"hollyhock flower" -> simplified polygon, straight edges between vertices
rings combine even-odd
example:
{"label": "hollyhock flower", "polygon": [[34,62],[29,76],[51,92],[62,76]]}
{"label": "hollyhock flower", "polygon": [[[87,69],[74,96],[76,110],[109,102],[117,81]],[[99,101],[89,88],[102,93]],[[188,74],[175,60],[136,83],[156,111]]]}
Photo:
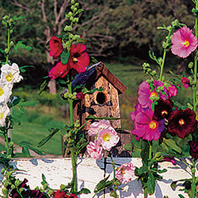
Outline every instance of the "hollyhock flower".
{"label": "hollyhock flower", "polygon": [[164,156],[163,161],[167,161],[172,163],[174,166],[176,163],[176,162],[174,158],[175,157],[172,157]]}
{"label": "hollyhock flower", "polygon": [[189,141],[190,149],[190,154],[192,157],[193,158],[198,159],[198,142],[193,141]]}
{"label": "hollyhock flower", "polygon": [[87,146],[87,151],[90,156],[95,159],[101,159],[102,155],[102,147],[99,145],[98,145],[96,141],[94,142],[89,142],[89,144]]}
{"label": "hollyhock flower", "polygon": [[29,197],[38,198],[46,198],[46,196],[39,190],[28,190]]}
{"label": "hollyhock flower", "polygon": [[74,69],[79,73],[85,72],[86,71],[86,67],[89,65],[90,61],[89,55],[87,54],[85,45],[78,43],[80,44],[74,45],[72,45],[70,49],[70,55],[68,61],[68,63],[69,67]]}
{"label": "hollyhock flower", "polygon": [[69,64],[62,64],[62,62],[59,62],[53,67],[52,68],[49,72],[48,76],[49,76],[51,80],[58,78],[56,77],[61,77],[61,78],[65,77],[68,73],[70,69],[71,68],[67,65]]}
{"label": "hollyhock flower", "polygon": [[[19,188],[23,188],[27,190],[24,190],[22,192],[22,196],[25,197],[30,197],[28,195],[27,188],[28,190],[29,186],[26,184],[28,181],[29,180],[25,179],[23,181],[19,186]],[[12,198],[21,198],[21,197],[18,193],[16,189],[13,189],[10,194]]]}
{"label": "hollyhock flower", "polygon": [[24,78],[20,75],[20,71],[18,65],[15,63],[14,62],[11,66],[8,64],[3,65],[1,68],[1,82],[6,84],[10,85],[11,88],[13,85],[13,83],[17,83],[21,81]]}
{"label": "hollyhock flower", "polygon": [[126,164],[122,164],[116,171],[116,177],[119,181],[119,182],[123,183],[127,183],[131,181],[133,178],[134,180],[135,174],[134,175],[135,168],[132,163],[124,163]]}
{"label": "hollyhock flower", "polygon": [[10,110],[7,105],[0,105],[0,125],[1,127],[5,126],[5,122],[6,118],[10,113]]}
{"label": "hollyhock flower", "polygon": [[142,107],[139,103],[138,101],[135,107],[135,111],[131,113],[131,118],[134,122],[135,121],[135,117],[137,114],[138,113],[145,110],[142,109]]}
{"label": "hollyhock flower", "polygon": [[85,97],[84,96],[83,92],[78,92],[76,96],[79,100],[81,100]]}
{"label": "hollyhock flower", "polygon": [[98,134],[100,130],[103,130],[107,128],[111,127],[113,128],[108,120],[102,119],[104,120],[102,120],[98,122],[93,122],[90,126],[90,127],[88,131],[89,136],[96,135]]}
{"label": "hollyhock flower", "polygon": [[168,93],[169,97],[173,97],[177,95],[178,91],[176,87],[174,86],[176,85],[170,85],[168,88]]}
{"label": "hollyhock flower", "polygon": [[118,143],[120,138],[119,137],[117,134],[117,133],[113,127],[107,127],[109,128],[102,129],[99,131],[97,139],[97,144],[102,146],[104,150],[110,151],[112,147],[113,147]]}
{"label": "hollyhock flower", "polygon": [[191,133],[195,131],[197,127],[196,115],[194,111],[191,110],[188,108],[184,110],[180,110],[176,109],[170,116],[168,120],[169,121],[168,126],[168,132],[173,135],[177,135],[179,137],[183,139]]}
{"label": "hollyhock flower", "polygon": [[182,83],[185,88],[188,88],[190,85],[190,80],[188,78],[184,77],[182,77]]}
{"label": "hollyhock flower", "polygon": [[53,195],[54,198],[65,198],[70,196],[67,196],[65,191],[58,190],[54,192]]}
{"label": "hollyhock flower", "polygon": [[57,36],[52,36],[49,42],[50,53],[50,57],[51,56],[55,59],[57,59],[59,57],[63,50],[62,42],[61,38],[55,37]]}
{"label": "hollyhock flower", "polygon": [[148,141],[154,140],[158,140],[159,139],[161,134],[164,130],[165,126],[164,121],[165,123],[164,119],[163,119],[159,121],[153,120],[153,116],[154,112],[150,109],[146,109],[144,112],[140,112],[136,115],[135,120],[135,126],[133,130],[131,132],[138,137]]}
{"label": "hollyhock flower", "polygon": [[155,105],[155,108],[153,118],[156,120],[162,120],[164,118],[168,119],[168,118],[170,115],[172,111],[173,106],[174,106],[173,102],[169,99],[165,100],[161,99],[157,101],[158,103],[159,104]]}
{"label": "hollyhock flower", "polygon": [[192,30],[191,30],[187,27],[184,26],[174,33],[171,40],[172,43],[171,50],[174,55],[177,55],[182,58],[185,58],[191,54],[197,47],[197,38],[192,34]]}
{"label": "hollyhock flower", "polygon": [[68,195],[70,196],[66,196],[66,198],[78,198],[77,195],[73,194]]}
{"label": "hollyhock flower", "polygon": [[[166,99],[168,94],[168,92],[166,88],[164,88],[164,93],[165,91],[166,95],[163,95],[160,91],[159,96],[155,90],[151,90],[149,84],[145,81],[141,83],[139,87],[138,94],[139,95],[138,100],[139,104],[143,107],[141,108],[151,108],[151,105],[153,101],[150,98],[154,96],[159,97],[163,99]],[[158,81],[154,80],[154,85],[156,89],[159,87],[161,87],[165,85],[160,81]]]}
{"label": "hollyhock flower", "polygon": [[7,86],[7,84],[4,84],[0,82],[0,103],[2,104],[3,103],[7,103],[9,101],[10,97],[11,93],[12,95],[12,90],[10,86]]}

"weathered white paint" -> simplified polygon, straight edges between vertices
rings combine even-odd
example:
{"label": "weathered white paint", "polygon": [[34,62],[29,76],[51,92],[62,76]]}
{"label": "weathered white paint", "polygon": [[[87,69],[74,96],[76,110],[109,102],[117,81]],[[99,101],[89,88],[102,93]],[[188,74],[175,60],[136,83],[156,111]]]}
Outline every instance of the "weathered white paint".
{"label": "weathered white paint", "polygon": [[[51,159],[22,159],[13,160],[12,164],[22,171],[17,172],[16,176],[21,179],[27,178],[29,182],[27,183],[33,188],[37,186],[41,186],[42,177],[42,173],[46,176],[46,180],[47,180],[51,188],[59,189],[60,184],[66,184],[71,181],[72,171],[71,164],[71,160],[67,158]],[[163,196],[167,196],[170,198],[177,198],[179,193],[184,195],[185,197],[189,197],[180,191],[179,190],[179,186],[174,192],[170,186],[171,182],[179,179],[190,178],[190,173],[187,167],[183,163],[179,162],[174,166],[169,162],[163,162],[159,165],[161,169],[166,168],[168,171],[162,174],[163,180],[157,182],[155,194],[148,197],[153,198],[163,198]],[[78,178],[78,188],[81,189],[82,187],[89,188],[92,192],[91,194],[85,195],[81,195],[80,198],[90,198],[93,196],[93,191],[95,186],[98,182],[104,178],[104,159],[99,160],[95,160],[90,158],[78,159],[78,168],[77,172]],[[117,191],[121,198],[143,198],[143,192],[141,186],[141,182],[136,179],[126,185],[122,185],[123,189],[122,191]],[[141,159],[135,158],[114,158],[114,162],[117,164],[121,164],[131,162],[136,166],[139,167],[141,166]],[[107,164],[106,169],[106,175],[111,174],[112,179],[112,168],[111,164]],[[102,194],[94,196],[97,198],[110,198],[109,194],[104,195]],[[109,159],[106,160],[110,163]]]}

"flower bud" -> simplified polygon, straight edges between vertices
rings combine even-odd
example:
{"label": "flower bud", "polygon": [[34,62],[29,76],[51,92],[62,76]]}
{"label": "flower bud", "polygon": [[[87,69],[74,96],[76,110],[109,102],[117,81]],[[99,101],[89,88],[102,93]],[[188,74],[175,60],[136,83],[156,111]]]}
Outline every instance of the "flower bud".
{"label": "flower bud", "polygon": [[3,167],[1,170],[1,174],[4,174],[5,170]]}
{"label": "flower bud", "polygon": [[18,187],[20,185],[20,181],[17,179],[15,182],[15,186]]}
{"label": "flower bud", "polygon": [[8,192],[8,189],[7,188],[3,188],[2,191],[2,192],[5,196]]}
{"label": "flower bud", "polygon": [[70,26],[65,26],[64,31],[72,31],[72,27]]}
{"label": "flower bud", "polygon": [[11,189],[15,189],[16,188],[15,185],[12,184],[11,187]]}
{"label": "flower bud", "polygon": [[71,4],[74,4],[75,2],[75,0],[71,0]]}

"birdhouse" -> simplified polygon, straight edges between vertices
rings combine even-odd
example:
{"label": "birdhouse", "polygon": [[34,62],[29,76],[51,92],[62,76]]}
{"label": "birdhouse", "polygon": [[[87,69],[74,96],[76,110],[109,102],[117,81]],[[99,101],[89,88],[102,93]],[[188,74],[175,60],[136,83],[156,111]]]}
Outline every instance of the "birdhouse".
{"label": "birdhouse", "polygon": [[[74,105],[74,109],[73,113],[74,117],[74,121],[79,120],[81,125],[85,123],[86,119],[90,114],[96,117],[107,117],[120,118],[120,114],[119,101],[118,95],[122,93],[126,90],[126,86],[115,76],[109,70],[102,62],[98,63],[88,67],[86,71],[80,74],[76,75],[72,83],[72,87],[79,85],[85,84],[86,88],[89,90],[96,88],[103,88],[103,91],[96,91],[92,94],[86,94],[82,100],[77,101]],[[115,128],[121,128],[121,123],[120,119],[111,121],[111,125]],[[84,130],[88,130],[90,126],[89,122],[84,128]]]}

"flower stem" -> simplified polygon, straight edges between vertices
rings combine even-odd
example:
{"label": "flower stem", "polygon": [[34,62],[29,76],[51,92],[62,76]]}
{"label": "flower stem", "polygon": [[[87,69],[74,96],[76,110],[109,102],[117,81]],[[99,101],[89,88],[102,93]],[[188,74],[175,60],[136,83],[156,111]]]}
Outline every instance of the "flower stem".
{"label": "flower stem", "polygon": [[162,78],[163,70],[165,62],[166,54],[167,50],[165,48],[164,50],[162,62],[160,66],[161,66],[160,72],[160,76],[159,81],[162,81]]}
{"label": "flower stem", "polygon": [[193,158],[192,161],[192,165],[191,169],[192,173],[192,187],[191,185],[192,193],[192,198],[195,198],[195,179],[196,181],[195,174],[196,171],[195,166],[195,158]]}
{"label": "flower stem", "polygon": [[115,164],[111,155],[110,156],[111,162],[113,169],[113,188],[114,194],[114,198],[117,198],[116,190],[117,188],[115,184],[116,176]]}
{"label": "flower stem", "polygon": [[[72,146],[70,148],[71,153],[72,167],[73,174],[72,183],[73,184],[72,187],[72,191],[75,192],[77,191],[77,175],[76,166],[77,168],[76,162],[75,147],[75,143],[72,143]],[[69,98],[68,101],[69,101],[70,117],[70,125],[71,127],[74,123],[73,118],[73,99]],[[69,73],[69,81],[68,88],[69,94],[70,94],[74,93],[72,91],[71,74],[71,73]]]}
{"label": "flower stem", "polygon": [[9,55],[10,47],[10,30],[8,27],[8,32],[7,43],[7,47],[6,60],[6,65],[8,62]]}

